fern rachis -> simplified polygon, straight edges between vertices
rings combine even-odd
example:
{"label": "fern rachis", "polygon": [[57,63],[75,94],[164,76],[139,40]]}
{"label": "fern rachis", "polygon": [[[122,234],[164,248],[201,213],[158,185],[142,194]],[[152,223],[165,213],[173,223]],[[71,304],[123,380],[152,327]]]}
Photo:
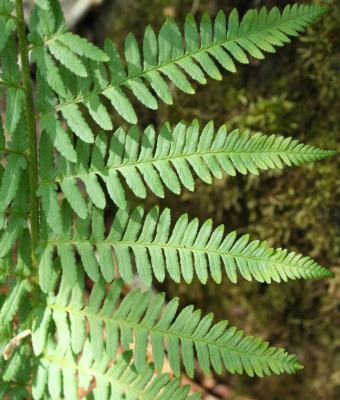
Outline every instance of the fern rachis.
{"label": "fern rachis", "polygon": [[[326,11],[323,7],[298,5],[286,6],[281,14],[277,8],[248,11],[241,20],[235,9],[228,17],[221,11],[214,20],[204,13],[199,26],[190,14],[185,20],[183,34],[172,19],[167,19],[157,35],[149,25],[145,32],[141,49],[133,34],[127,35],[123,58],[109,39],[101,50],[75,33],[68,32],[58,0],[36,0],[26,35],[22,0],[0,0],[0,57],[1,61],[0,82],[5,100],[5,118],[0,121],[0,282],[9,293],[0,308],[1,397],[28,398],[77,399],[78,388],[84,388],[96,399],[116,398],[197,400],[200,394],[190,394],[190,388],[179,380],[182,368],[192,378],[195,373],[195,360],[204,373],[228,371],[260,376],[294,372],[302,367],[296,357],[259,339],[247,336],[224,321],[213,323],[213,315],[201,316],[201,312],[188,305],[180,312],[178,298],[166,302],[164,294],[152,294],[150,290],[132,290],[123,297],[123,285],[138,275],[148,288],[154,280],[162,282],[165,278],[190,283],[196,275],[203,285],[210,279],[223,284],[224,276],[236,284],[238,277],[267,283],[296,279],[327,278],[333,274],[312,259],[283,249],[272,249],[267,243],[226,232],[224,226],[215,227],[210,219],[202,223],[183,214],[173,223],[170,210],[155,207],[148,211],[141,206],[129,211],[128,189],[139,198],[146,198],[149,190],[162,199],[168,191],[178,194],[184,189],[194,191],[197,178],[209,184],[226,174],[232,176],[318,161],[335,153],[279,136],[228,130],[225,125],[216,129],[212,121],[202,128],[197,121],[137,129],[138,120],[131,97],[156,111],[160,100],[168,104],[173,102],[169,81],[182,91],[191,94],[195,92],[190,80],[206,85],[207,78],[222,79],[222,70],[236,72],[236,62],[249,63],[249,57],[263,59],[266,52],[272,53],[296,36]],[[128,130],[113,125],[108,104],[132,126]],[[104,213],[109,202],[117,207],[112,223],[106,225]],[[166,356],[176,377],[161,373]],[[152,348],[153,364],[147,362],[147,344]],[[88,124],[90,117],[105,133]]]}

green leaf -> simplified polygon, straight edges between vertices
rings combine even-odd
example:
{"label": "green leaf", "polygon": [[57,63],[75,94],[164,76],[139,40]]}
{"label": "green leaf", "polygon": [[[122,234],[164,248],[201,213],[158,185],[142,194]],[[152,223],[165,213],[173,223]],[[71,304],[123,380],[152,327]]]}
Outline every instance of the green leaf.
{"label": "green leaf", "polygon": [[41,125],[50,138],[51,141],[55,147],[60,153],[64,157],[68,160],[72,162],[77,162],[77,155],[67,132],[63,128],[60,123],[56,115],[50,114],[46,114],[41,120]]}
{"label": "green leaf", "polygon": [[43,292],[48,293],[53,289],[52,284],[53,282],[51,278],[52,278],[53,274],[53,246],[48,246],[44,248],[40,258],[39,269],[39,284]]}
{"label": "green leaf", "polygon": [[41,308],[41,307],[36,310],[33,324],[32,333],[32,342],[33,348],[35,355],[40,355],[44,351],[46,343],[47,336],[52,314],[51,310],[48,308]]}
{"label": "green leaf", "polygon": [[[11,35],[15,29],[16,27],[14,20],[10,17],[12,13],[13,5],[7,1],[9,0],[5,0],[5,4],[2,3],[3,7],[1,10],[2,11],[2,15],[0,15],[0,27],[1,31],[0,40],[0,52],[2,52],[4,56],[8,49],[5,49],[8,45],[10,41]],[[11,43],[10,46],[12,45]]]}
{"label": "green leaf", "polygon": [[248,234],[238,238],[235,232],[224,235],[225,227],[221,225],[214,229],[211,219],[200,225],[197,219],[190,221],[185,213],[172,226],[170,212],[167,208],[161,212],[156,206],[146,214],[141,206],[130,213],[126,210],[119,210],[113,220],[110,232],[105,238],[104,231],[103,214],[97,209],[92,210],[96,217],[92,222],[92,235],[88,222],[69,237],[50,235],[51,240],[47,239],[45,246],[55,245],[61,253],[64,248],[69,256],[61,259],[62,268],[72,273],[73,282],[74,258],[77,250],[97,281],[97,256],[101,270],[101,274],[108,283],[113,280],[115,267],[111,256],[114,252],[120,274],[125,281],[130,282],[133,278],[133,270],[135,264],[137,273],[147,286],[151,285],[154,276],[159,281],[164,281],[166,271],[172,280],[179,282],[184,279],[185,283],[191,283],[195,274],[201,283],[206,284],[210,276],[218,283],[222,282],[223,274],[236,284],[239,275],[245,279],[269,283],[300,279],[318,279],[332,276],[332,273],[312,259],[280,248],[274,249],[268,246],[266,242],[250,241]]}
{"label": "green leaf", "polygon": [[295,7],[286,6],[281,14],[275,7],[269,13],[265,8],[248,12],[240,22],[237,10],[232,11],[228,19],[221,10],[213,21],[206,13],[202,18],[199,31],[195,20],[191,15],[187,18],[184,28],[184,38],[175,22],[169,17],[161,28],[158,37],[150,26],[146,29],[143,40],[143,54],[141,54],[136,38],[131,34],[126,37],[124,53],[125,62],[121,57],[112,42],[107,40],[105,44],[105,51],[109,59],[110,81],[100,87],[90,88],[79,96],[78,94],[57,106],[60,111],[71,103],[86,102],[89,97],[94,96],[99,97],[104,96],[110,99],[115,110],[128,122],[133,124],[137,123],[137,117],[125,93],[125,88],[129,88],[137,99],[148,108],[158,109],[157,97],[168,104],[172,104],[172,97],[166,79],[170,80],[179,90],[189,94],[195,93],[188,77],[202,84],[206,84],[206,75],[214,79],[221,79],[218,63],[227,71],[236,72],[236,62],[249,63],[249,57],[263,59],[266,52],[273,53],[276,46],[281,46],[290,41],[289,37],[296,37],[308,26],[320,17],[325,11],[325,7],[299,5]]}
{"label": "green leaf", "polygon": [[130,74],[139,73],[142,71],[141,60],[140,52],[139,50],[137,41],[133,34],[129,33],[125,41],[125,56],[127,61],[128,69],[128,73]]}
{"label": "green leaf", "polygon": [[49,7],[49,0],[36,0],[35,3],[41,8],[45,10],[47,10]]}
{"label": "green leaf", "polygon": [[102,129],[107,130],[111,130],[114,128],[113,127],[110,116],[106,108],[100,101],[99,97],[95,96],[90,96],[85,102],[85,104],[88,109],[91,116],[94,120]]}
{"label": "green leaf", "polygon": [[61,184],[61,188],[66,198],[73,209],[78,211],[76,211],[80,218],[86,218],[87,214],[87,206],[82,196],[75,180],[76,179],[65,179]]}
{"label": "green leaf", "polygon": [[65,276],[67,282],[71,287],[76,283],[77,279],[77,271],[76,262],[74,254],[72,247],[72,245],[68,244],[57,246],[58,255],[60,258],[60,260],[64,276]]}
{"label": "green leaf", "polygon": [[59,95],[63,97],[66,95],[66,90],[58,69],[53,59],[47,51],[42,47],[37,47],[32,50],[32,60],[36,62],[40,73],[45,80],[54,91]]}
{"label": "green leaf", "polygon": [[83,38],[71,32],[67,32],[58,37],[58,40],[71,49],[75,53],[81,56],[100,62],[105,62],[109,61],[109,57],[102,50],[95,46],[90,42]]}
{"label": "green leaf", "polygon": [[8,89],[6,99],[6,128],[9,133],[13,133],[17,126],[24,108],[24,92],[20,89],[12,87]]}
{"label": "green leaf", "polygon": [[112,105],[118,113],[120,115],[127,121],[132,124],[137,124],[137,117],[133,107],[128,99],[124,93],[120,88],[116,87],[110,87],[104,90],[102,94],[110,100]]}
{"label": "green leaf", "polygon": [[[202,397],[198,393],[190,395],[190,385],[181,385],[179,378],[171,378],[170,374],[154,375],[154,366],[148,363],[143,371],[137,372],[136,367],[132,360],[132,352],[128,351],[121,354],[112,366],[105,354],[100,364],[96,363],[90,345],[86,342],[82,352],[82,356],[78,363],[73,356],[71,350],[67,350],[65,354],[61,354],[58,348],[54,349],[50,346],[41,361],[39,379],[34,383],[33,393],[39,393],[35,400],[58,395],[59,399],[63,393],[66,399],[76,399],[78,386],[86,391],[93,392],[94,397],[103,400],[115,399],[120,400],[129,398],[138,400],[147,399],[159,399],[170,400],[175,393],[177,400],[198,400]],[[95,379],[95,389],[89,388],[94,377]],[[61,372],[63,376],[63,388],[59,376]],[[58,379],[54,371],[58,371]]]}
{"label": "green leaf", "polygon": [[[167,123],[161,128],[158,137],[152,126],[141,132],[134,126],[126,132],[121,128],[117,129],[112,137],[110,145],[103,144],[103,162],[99,165],[90,165],[88,160],[81,164],[81,169],[66,162],[62,164],[57,177],[52,179],[62,187],[63,183],[68,180],[83,182],[92,201],[100,208],[104,208],[106,203],[104,196],[97,180],[101,180],[105,185],[112,200],[121,208],[125,208],[126,202],[124,180],[136,197],[146,198],[148,188],[158,197],[164,197],[165,187],[177,195],[184,188],[192,191],[195,187],[195,175],[208,184],[213,183],[213,177],[220,179],[226,174],[231,175],[252,173],[257,175],[262,170],[300,165],[319,160],[334,155],[334,152],[303,144],[295,139],[272,135],[241,133],[237,130],[228,132],[225,126],[215,129],[212,121],[200,130],[197,120],[188,125],[181,122],[172,128]],[[90,152],[90,148],[84,143],[78,155]],[[72,209],[79,214],[78,205],[73,203]],[[94,149],[98,148],[96,143]]]}
{"label": "green leaf", "polygon": [[16,154],[10,154],[7,159],[7,163],[4,175],[1,183],[0,192],[0,213],[3,213],[10,204],[14,198],[17,192],[19,187],[20,179],[22,172],[26,167],[26,162],[24,158],[20,155]]}
{"label": "green leaf", "polygon": [[83,117],[77,105],[75,104],[69,104],[69,106],[62,109],[62,113],[68,124],[71,130],[80,138],[87,143],[93,143],[94,139],[93,133]]}
{"label": "green leaf", "polygon": [[64,44],[57,39],[48,43],[48,47],[52,55],[64,65],[65,67],[78,76],[83,77],[87,77],[87,72],[85,67],[81,60]]}
{"label": "green leaf", "polygon": [[11,289],[4,303],[2,304],[0,312],[0,326],[4,326],[9,323],[11,323],[21,304],[24,298],[30,290],[30,284],[25,280],[17,280],[14,285]]}
{"label": "green leaf", "polygon": [[42,206],[45,212],[47,221],[50,227],[52,227],[55,233],[61,233],[62,229],[62,222],[60,208],[58,200],[57,186],[53,183],[47,184],[40,186],[36,194],[41,198]]}
{"label": "green leaf", "polygon": [[0,258],[5,257],[13,248],[15,243],[19,237],[22,231],[23,227],[24,219],[20,217],[16,216],[12,216],[10,219],[6,229],[0,237]]}
{"label": "green leaf", "polygon": [[[117,330],[119,332],[120,342],[125,350],[133,344],[136,368],[139,373],[143,373],[147,365],[147,340],[151,339],[153,356],[158,370],[162,369],[165,351],[167,351],[170,365],[176,375],[180,375],[181,359],[188,375],[192,377],[194,372],[195,352],[198,359],[198,363],[205,373],[210,373],[211,368],[218,373],[222,373],[222,365],[231,373],[245,373],[251,376],[257,375],[261,377],[266,375],[288,373],[293,373],[302,368],[295,355],[289,355],[285,350],[269,346],[268,342],[249,336],[245,336],[243,332],[228,326],[228,321],[223,321],[213,325],[213,316],[210,314],[202,318],[199,310],[195,311],[193,306],[188,306],[178,313],[178,301],[174,300],[165,305],[165,294],[153,295],[150,291],[142,293],[138,288],[127,294],[119,304],[110,304],[111,298],[118,299],[122,289],[122,282],[115,282],[106,294],[104,281],[98,281],[93,288],[88,302],[81,301],[76,305],[70,303],[75,289],[70,288],[66,290],[67,284],[62,283],[62,297],[49,304],[55,318],[64,318],[65,312],[68,320],[74,315],[82,316],[82,324],[94,323],[99,331],[95,336],[91,335],[91,345],[94,357],[98,362],[102,360],[111,341],[116,341]],[[70,328],[69,324],[63,324],[63,329]],[[103,340],[103,329],[106,333],[106,339]],[[115,353],[109,356],[114,357]],[[72,335],[71,331],[68,336]]]}

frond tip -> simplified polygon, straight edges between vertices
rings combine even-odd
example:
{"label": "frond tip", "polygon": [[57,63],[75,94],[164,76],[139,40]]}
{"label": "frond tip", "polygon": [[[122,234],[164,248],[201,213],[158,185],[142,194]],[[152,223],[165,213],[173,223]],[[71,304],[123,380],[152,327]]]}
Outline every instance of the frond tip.
{"label": "frond tip", "polygon": [[[107,400],[111,399],[118,400],[128,399],[141,400],[151,400],[172,399],[174,395],[177,400],[198,400],[202,398],[198,393],[190,394],[190,385],[181,385],[179,378],[171,378],[169,374],[161,374],[154,377],[154,369],[152,364],[148,364],[143,371],[138,372],[132,360],[132,352],[128,351],[119,356],[113,365],[105,354],[99,362],[95,361],[90,345],[86,341],[79,361],[75,360],[70,350],[61,355],[57,347],[53,349],[51,344],[41,360],[33,387],[33,400],[45,399],[47,394],[55,398],[64,398],[70,400],[78,400],[78,387],[92,393],[95,400]],[[95,380],[95,388],[91,387],[92,380]]]}
{"label": "frond tip", "polygon": [[200,367],[206,375],[211,373],[211,369],[221,375],[224,366],[230,373],[242,374],[244,372],[250,376],[261,376],[296,372],[301,366],[295,355],[291,355],[281,348],[270,347],[268,342],[249,336],[245,336],[244,332],[230,326],[226,320],[214,324],[212,314],[201,317],[201,311],[188,306],[178,313],[179,302],[177,298],[166,304],[164,294],[153,295],[150,291],[143,292],[138,289],[132,291],[120,301],[123,284],[121,280],[114,281],[108,290],[105,282],[101,280],[95,284],[87,302],[84,295],[84,281],[82,276],[72,288],[63,277],[59,292],[56,296],[51,295],[45,312],[47,317],[42,325],[43,329],[48,330],[48,322],[53,318],[57,328],[58,335],[62,335],[58,346],[65,350],[70,345],[75,354],[81,353],[86,339],[86,324],[90,325],[90,342],[95,359],[100,361],[105,353],[111,359],[115,357],[121,344],[125,350],[133,347],[136,370],[143,372],[147,364],[147,342],[151,343],[154,364],[158,372],[162,370],[166,353],[170,364],[176,376],[180,375],[182,362],[188,376],[193,377],[195,370],[195,352]]}
{"label": "frond tip", "polygon": [[68,217],[66,231],[68,236],[57,236],[51,231],[43,246],[40,268],[40,282],[44,291],[49,287],[53,253],[55,248],[60,256],[62,269],[68,277],[70,285],[77,281],[75,252],[79,254],[85,270],[89,277],[96,282],[101,275],[107,282],[111,282],[115,274],[113,253],[117,262],[120,275],[127,283],[133,280],[133,267],[135,263],[138,274],[146,285],[151,285],[154,276],[160,282],[164,281],[166,273],[176,282],[183,280],[190,284],[195,274],[202,283],[206,283],[210,274],[217,283],[222,282],[222,266],[229,280],[236,282],[239,274],[246,279],[269,283],[273,281],[279,282],[291,279],[312,279],[325,278],[332,275],[329,271],[310,258],[287,250],[270,248],[266,242],[250,241],[248,234],[238,238],[235,232],[224,235],[225,227],[221,225],[214,229],[212,221],[208,220],[202,224],[196,219],[190,221],[186,214],[182,215],[172,227],[170,210],[166,209],[161,212],[157,206],[147,213],[140,206],[132,212],[118,210],[113,220],[110,232],[106,235],[103,213],[94,207],[92,221],[77,219],[76,230],[71,234],[72,218]]}

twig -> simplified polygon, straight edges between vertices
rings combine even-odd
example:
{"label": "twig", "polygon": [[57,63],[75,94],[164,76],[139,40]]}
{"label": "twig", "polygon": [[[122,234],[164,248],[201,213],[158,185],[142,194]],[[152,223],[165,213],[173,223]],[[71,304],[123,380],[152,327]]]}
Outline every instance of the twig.
{"label": "twig", "polygon": [[21,332],[9,341],[9,342],[5,347],[2,354],[4,359],[7,361],[11,356],[16,347],[18,347],[23,339],[30,335],[31,335],[31,330],[28,329]]}

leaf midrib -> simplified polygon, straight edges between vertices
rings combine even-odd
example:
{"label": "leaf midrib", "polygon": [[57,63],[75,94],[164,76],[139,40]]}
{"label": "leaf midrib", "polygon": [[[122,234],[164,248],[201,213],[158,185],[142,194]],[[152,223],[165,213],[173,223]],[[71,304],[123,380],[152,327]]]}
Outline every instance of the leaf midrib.
{"label": "leaf midrib", "polygon": [[263,258],[255,256],[249,256],[238,253],[216,249],[211,249],[196,247],[188,247],[184,245],[164,243],[150,242],[125,241],[91,240],[83,240],[77,239],[69,240],[60,239],[56,240],[48,240],[40,244],[57,246],[61,244],[77,246],[82,243],[89,243],[93,246],[100,245],[108,245],[114,248],[118,246],[130,248],[138,247],[149,248],[155,247],[163,249],[167,248],[175,250],[179,252],[184,251],[188,251],[194,254],[196,252],[203,253],[207,255],[210,253],[218,255],[219,257],[228,256],[237,259],[242,259],[257,262],[265,263],[277,266],[277,267],[290,269],[295,268],[299,269],[300,266],[274,260],[270,258]]}
{"label": "leaf midrib", "polygon": [[[259,354],[225,346],[216,343],[218,340],[223,339],[223,335],[227,332],[225,329],[215,341],[204,340],[205,339],[190,335],[182,335],[179,333],[169,330],[159,329],[159,328],[147,326],[129,321],[125,318],[118,318],[114,316],[109,317],[104,315],[91,313],[87,310],[78,310],[68,306],[62,306],[58,304],[48,304],[47,306],[51,309],[57,311],[76,315],[90,319],[96,319],[105,322],[114,322],[119,326],[124,325],[134,330],[134,332],[141,330],[148,332],[151,334],[158,334],[164,337],[171,336],[175,337],[180,340],[186,340],[206,345],[206,346],[219,348],[220,352],[225,351],[237,353],[244,356],[263,359],[264,358],[268,358],[276,360],[284,364],[291,365],[286,359],[288,354],[285,350],[285,356],[282,360],[282,353],[276,354],[265,354],[274,348],[269,346],[265,349],[265,353]],[[244,335],[238,344],[242,342],[246,337]]]}
{"label": "leaf midrib", "polygon": [[[128,81],[138,79],[151,72],[156,71],[181,61],[187,58],[190,58],[201,52],[206,52],[215,47],[220,47],[227,43],[233,42],[259,34],[271,29],[275,29],[281,26],[297,20],[302,19],[307,17],[311,18],[320,14],[314,10],[308,12],[284,20],[281,19],[279,23],[266,25],[260,29],[235,38],[222,40],[217,42],[214,42],[208,46],[200,48],[190,53],[185,53],[181,56],[159,65],[159,64],[147,70],[143,70],[137,74],[128,76],[122,80],[114,83],[110,83],[103,88],[97,89],[86,95],[80,96],[59,104],[59,105],[41,113],[36,116],[41,118],[45,115],[59,111],[63,108],[69,106],[67,105],[83,102],[90,97],[99,95],[108,89],[121,86],[127,83]],[[282,18],[282,14],[279,15]]]}
{"label": "leaf midrib", "polygon": [[288,151],[269,150],[258,151],[250,150],[248,151],[244,150],[240,151],[230,150],[225,150],[198,152],[170,156],[156,159],[154,158],[147,160],[138,160],[131,162],[127,159],[127,163],[114,166],[106,166],[102,168],[90,169],[88,171],[72,174],[67,174],[59,176],[54,179],[47,179],[40,182],[42,184],[47,184],[53,182],[60,182],[66,179],[78,178],[92,174],[100,174],[106,171],[115,170],[119,171],[125,168],[135,168],[143,165],[154,164],[165,162],[170,162],[176,160],[195,158],[202,158],[213,155],[215,156],[222,155],[251,155],[253,156],[269,154],[280,156],[299,155],[307,156],[312,155],[317,157],[326,155],[326,151],[311,151],[307,152],[303,149],[295,151],[292,150]]}

